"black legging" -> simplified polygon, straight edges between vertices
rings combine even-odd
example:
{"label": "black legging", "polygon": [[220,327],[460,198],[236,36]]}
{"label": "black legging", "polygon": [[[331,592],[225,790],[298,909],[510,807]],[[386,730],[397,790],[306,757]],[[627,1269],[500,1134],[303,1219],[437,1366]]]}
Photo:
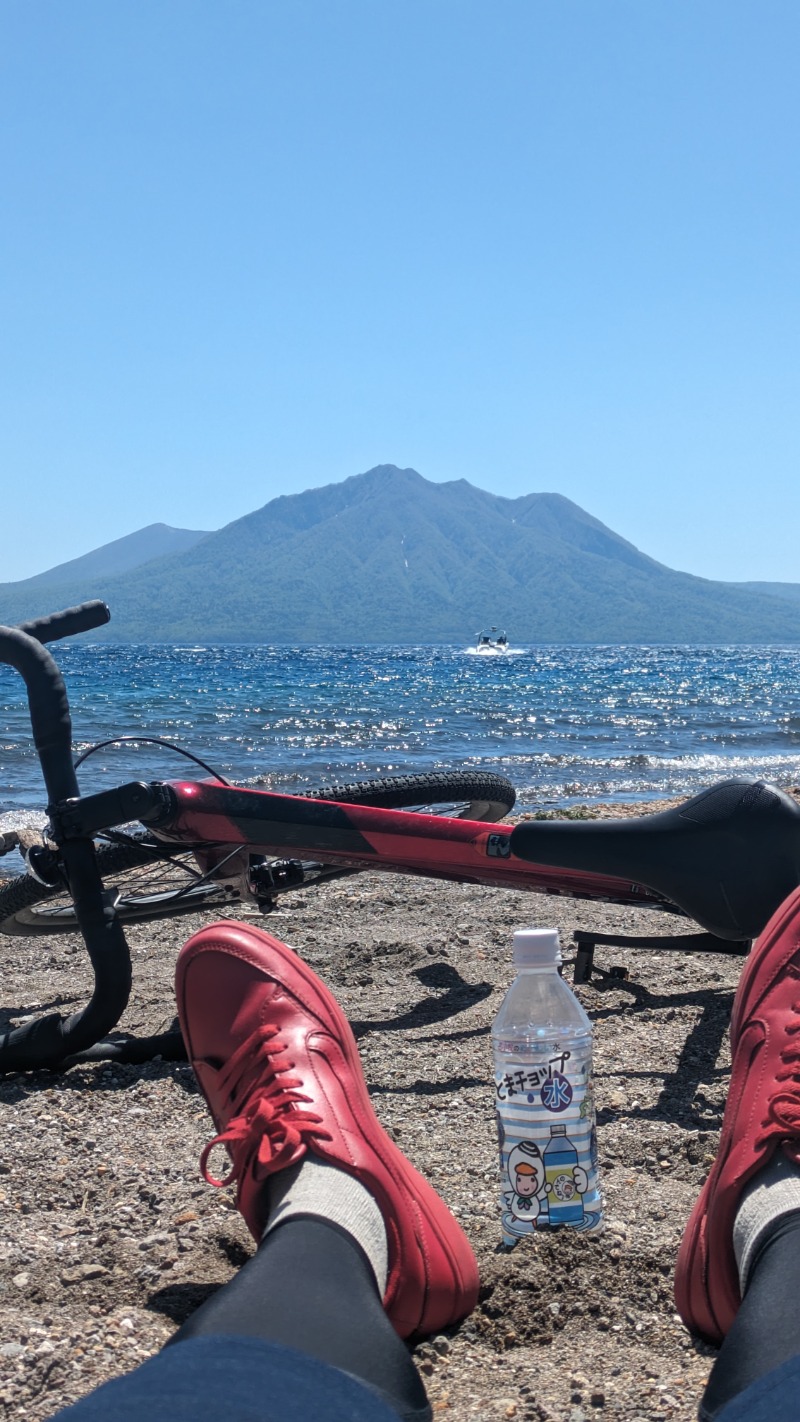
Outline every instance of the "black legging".
{"label": "black legging", "polygon": [[796,1305],[800,1275],[800,1211],[779,1218],[774,1227],[767,1232],[752,1264],[747,1289],[732,1327],[725,1339],[715,1363],[700,1406],[700,1419],[711,1422],[726,1403],[742,1392],[752,1383],[800,1352],[800,1313]]}
{"label": "black legging", "polygon": [[256,1253],[227,1284],[206,1301],[170,1340],[170,1345],[203,1335],[245,1335],[288,1346],[353,1375],[375,1389],[405,1422],[427,1422],[431,1415],[424,1388],[407,1349],[385,1314],[371,1267],[359,1245],[341,1228],[317,1217],[295,1215],[268,1233]]}
{"label": "black legging", "polygon": [[[233,1279],[202,1305],[170,1340],[171,1344],[204,1335],[245,1335],[294,1348],[365,1381],[407,1422],[423,1422],[431,1416],[423,1386],[404,1343],[398,1338],[383,1309],[372,1270],[359,1245],[345,1231],[317,1217],[292,1217],[268,1234],[256,1253]],[[699,1410],[702,1422],[712,1422],[724,1406],[755,1381],[800,1352],[800,1314],[793,1306],[800,1278],[800,1216],[799,1212],[780,1218],[764,1238],[752,1266],[747,1291],[715,1363]]]}

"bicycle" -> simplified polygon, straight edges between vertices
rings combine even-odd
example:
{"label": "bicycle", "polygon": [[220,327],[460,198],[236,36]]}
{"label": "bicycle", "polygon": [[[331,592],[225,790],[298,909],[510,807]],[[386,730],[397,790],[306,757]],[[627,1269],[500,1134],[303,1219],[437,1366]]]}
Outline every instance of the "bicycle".
{"label": "bicycle", "polygon": [[[783,792],[760,782],[724,781],[670,811],[633,820],[497,823],[515,804],[512,785],[485,771],[404,777],[339,786],[297,795],[232,786],[192,755],[209,779],[133,782],[81,798],[71,754],[72,729],[66,687],[45,643],[100,626],[111,617],[105,603],[93,602],[14,628],[0,628],[0,660],[16,668],[26,683],[33,735],[48,796],[48,842],[27,848],[28,873],[0,888],[0,933],[33,935],[78,930],[84,939],[96,980],[86,1008],[66,1019],[58,1013],[13,1029],[0,1038],[0,1071],[51,1067],[88,1049],[116,1026],[129,998],[132,970],[123,925],[246,901],[268,913],[280,895],[339,875],[372,869],[655,908],[692,918],[705,930],[690,946],[742,953],[800,878],[800,808]],[[463,801],[457,814],[436,814],[455,800]]]}

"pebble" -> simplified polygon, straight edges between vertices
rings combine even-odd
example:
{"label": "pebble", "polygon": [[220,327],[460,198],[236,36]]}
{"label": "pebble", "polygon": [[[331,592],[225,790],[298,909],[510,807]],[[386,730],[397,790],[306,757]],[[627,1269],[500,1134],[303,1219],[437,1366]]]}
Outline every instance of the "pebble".
{"label": "pebble", "polygon": [[110,1271],[102,1265],[95,1263],[87,1263],[77,1265],[63,1271],[60,1277],[63,1284],[68,1285],[90,1280],[107,1275]]}
{"label": "pebble", "polygon": [[[599,1422],[612,1416],[631,1422],[690,1415],[710,1362],[672,1315],[671,1281],[658,1266],[671,1264],[701,1169],[679,1165],[689,1147],[701,1158],[715,1150],[726,1082],[703,1085],[703,1121],[679,1127],[659,1113],[664,1072],[671,1080],[695,1018],[692,1008],[664,1034],[659,1011],[647,1025],[615,1007],[625,985],[583,989],[592,1011],[609,1008],[596,1027],[597,1066],[617,1078],[598,1078],[598,1105],[620,1107],[602,1114],[598,1132],[601,1159],[615,1162],[607,1177],[607,1243],[578,1239],[573,1252],[587,1256],[579,1279],[587,1309],[560,1331],[561,1317],[547,1307],[558,1301],[566,1318],[571,1272],[563,1272],[564,1293],[543,1292],[544,1268],[526,1244],[496,1262],[496,1165],[484,1033],[507,985],[510,932],[529,911],[510,891],[409,880],[398,881],[398,935],[411,946],[389,960],[403,990],[389,988],[371,962],[371,944],[387,937],[384,879],[360,878],[376,897],[368,904],[354,894],[352,915],[345,898],[294,905],[301,949],[308,924],[331,951],[327,973],[346,1010],[372,1029],[364,1036],[376,1106],[407,1143],[415,1165],[440,1188],[450,1206],[460,1206],[486,1273],[519,1274],[519,1292],[502,1285],[504,1307],[494,1315],[487,1297],[456,1339],[440,1333],[421,1359],[442,1418],[488,1422],[515,1406],[514,1422]],[[15,1422],[57,1406],[151,1354],[173,1329],[170,1321],[150,1309],[149,1298],[174,1280],[191,1247],[225,1277],[234,1265],[218,1251],[229,1237],[250,1248],[234,1204],[195,1180],[195,1157],[211,1133],[204,1106],[186,1067],[119,1069],[122,1090],[97,1089],[100,1073],[88,1066],[59,1078],[43,1101],[59,1122],[51,1167],[42,1157],[23,1079],[0,1082],[0,1118],[13,1175],[0,1173],[0,1190],[23,1178],[33,1214],[7,1210],[6,1310],[0,1345],[0,1402],[7,1401]],[[159,928],[158,943],[148,928],[131,926],[138,1000],[154,1031],[165,1011],[174,958],[188,931],[178,919]],[[406,1025],[407,1013],[448,987],[444,975],[428,986],[421,975],[442,972],[448,945],[451,963],[469,988],[486,977],[494,993],[484,1001],[465,993],[462,1007],[440,1025]],[[683,980],[680,955],[641,954],[636,972],[647,993],[667,1000],[692,985],[702,961],[692,957]],[[28,971],[43,1002],[70,985],[68,959],[45,976],[36,946],[19,939],[18,985]],[[547,900],[554,922],[590,925],[596,913],[612,931],[626,929],[625,910]],[[57,1359],[48,1384],[51,1404],[12,1388],[7,1378],[41,1378]],[[674,1410],[643,1375],[651,1364],[681,1406]],[[455,1142],[467,1144],[474,1170],[452,1173]],[[695,1032],[716,1052],[724,1014]],[[113,1273],[90,1284],[82,1268],[104,1258]],[[363,953],[344,974],[344,938],[349,935]],[[645,1154],[673,1162],[673,1170],[642,1168]],[[378,989],[355,986],[354,972],[375,974]],[[54,1338],[55,1355],[35,1357],[44,1336]],[[172,1272],[155,1269],[165,1256],[182,1251]],[[81,1269],[71,1288],[58,1283],[63,1270]],[[469,948],[453,945],[453,928],[472,940]],[[36,1337],[32,1327],[48,1318],[53,1330]],[[678,1366],[686,1370],[686,1399],[676,1382]],[[608,1377],[604,1408],[592,1403]],[[29,1276],[22,1287],[10,1281],[18,1271]],[[733,985],[737,962],[722,968]],[[627,1072],[644,1068],[652,1074],[628,1079]],[[618,956],[600,951],[597,958],[606,965]],[[95,1173],[106,1162],[115,1176]],[[385,1029],[398,1016],[399,1030]]]}

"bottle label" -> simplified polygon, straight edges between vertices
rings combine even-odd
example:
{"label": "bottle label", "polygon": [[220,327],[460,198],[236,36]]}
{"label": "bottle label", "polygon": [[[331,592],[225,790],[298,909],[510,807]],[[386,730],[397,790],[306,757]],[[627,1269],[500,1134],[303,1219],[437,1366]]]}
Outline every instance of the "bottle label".
{"label": "bottle label", "polygon": [[503,1241],[511,1245],[525,1234],[566,1225],[579,1230],[597,1229],[603,1220],[598,1178],[596,1133],[589,1049],[564,1050],[552,1042],[537,1050],[522,1054],[510,1044],[499,1043],[500,1053],[495,1069],[496,1111],[500,1154]]}

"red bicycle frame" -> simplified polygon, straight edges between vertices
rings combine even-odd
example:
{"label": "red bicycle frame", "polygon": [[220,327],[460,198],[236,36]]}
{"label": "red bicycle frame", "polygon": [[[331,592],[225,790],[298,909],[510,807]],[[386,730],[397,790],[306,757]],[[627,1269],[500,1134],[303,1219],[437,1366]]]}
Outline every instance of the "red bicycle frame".
{"label": "red bicycle frame", "polygon": [[650,888],[620,878],[533,864],[510,853],[511,826],[398,810],[378,809],[227,786],[211,781],[166,783],[172,807],[168,816],[151,825],[160,840],[193,847],[200,858],[212,864],[217,851],[240,847],[254,853],[330,863],[344,869],[377,870],[537,892],[670,909],[676,907]]}

